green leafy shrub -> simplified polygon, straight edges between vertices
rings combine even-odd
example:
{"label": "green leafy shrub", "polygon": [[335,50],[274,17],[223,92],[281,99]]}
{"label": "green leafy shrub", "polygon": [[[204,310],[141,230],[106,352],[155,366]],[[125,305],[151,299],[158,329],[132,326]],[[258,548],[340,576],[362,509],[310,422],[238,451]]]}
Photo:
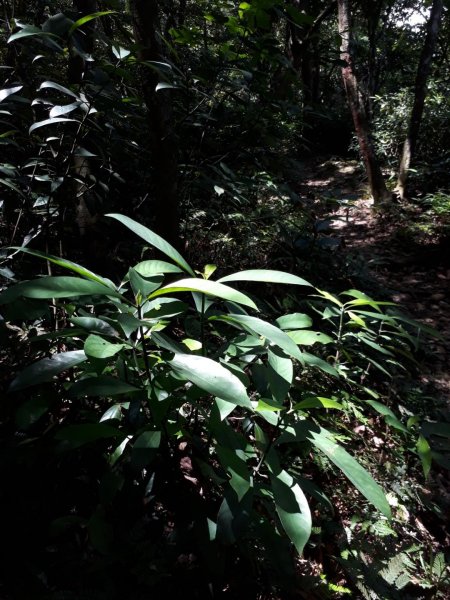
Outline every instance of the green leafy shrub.
{"label": "green leafy shrub", "polygon": [[[128,551],[135,557],[139,583],[158,590],[172,569],[202,571],[202,582],[219,585],[232,555],[257,574],[261,567],[250,557],[259,548],[262,563],[270,564],[271,580],[288,587],[295,580],[290,543],[302,555],[310,537],[312,524],[310,502],[331,506],[320,487],[309,476],[312,456],[318,470],[337,467],[382,515],[390,517],[390,508],[383,491],[367,471],[338,443],[336,434],[324,426],[333,421],[329,412],[349,410],[343,393],[327,398],[322,391],[352,386],[366,392],[367,363],[386,372],[396,350],[393,346],[404,333],[377,303],[359,292],[349,291],[347,303],[318,289],[322,319],[335,324],[327,334],[312,328],[312,319],[303,313],[281,315],[274,324],[258,315],[265,304],[234,286],[289,284],[302,290],[312,288],[304,279],[280,271],[250,270],[211,280],[215,267],[207,264],[202,273],[196,272],[175,249],[150,230],[123,215],[111,215],[171,260],[145,260],[132,267],[119,286],[70,261],[21,248],[71,272],[76,276],[47,276],[13,285],[0,295],[6,321],[32,321],[33,356],[45,355],[16,375],[9,390],[22,401],[14,419],[38,454],[44,452],[48,460],[79,463],[88,492],[66,505],[66,513],[50,519],[48,524],[57,545],[69,536],[72,545],[80,528],[87,536],[83,543],[113,563],[129,561]],[[361,408],[375,409],[400,430],[405,429],[393,413],[372,399]],[[125,509],[127,505],[144,507],[139,519]],[[323,358],[307,350],[323,346]],[[367,324],[374,321],[380,330],[373,334]],[[32,432],[40,428],[42,439],[36,442]],[[370,358],[370,350],[380,354],[378,361]],[[136,540],[127,528],[136,528]],[[386,354],[386,369],[380,364]]]}

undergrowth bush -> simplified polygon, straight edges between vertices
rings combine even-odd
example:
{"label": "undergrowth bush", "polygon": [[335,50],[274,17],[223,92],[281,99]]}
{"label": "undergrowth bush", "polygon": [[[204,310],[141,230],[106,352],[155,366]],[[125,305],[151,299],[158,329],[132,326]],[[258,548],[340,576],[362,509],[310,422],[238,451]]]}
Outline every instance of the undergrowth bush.
{"label": "undergrowth bush", "polygon": [[[262,589],[294,589],[297,575],[295,556],[307,551],[315,514],[326,514],[333,504],[320,483],[342,471],[387,527],[392,512],[384,491],[367,470],[367,448],[358,462],[344,447],[349,440],[349,417],[364,420],[367,413],[379,415],[401,435],[412,436],[408,428],[377,395],[373,369],[386,378],[404,368],[398,358],[410,360],[417,338],[406,319],[382,309],[392,309],[391,303],[377,302],[353,289],[338,297],[314,288],[305,280],[281,271],[249,270],[212,280],[216,266],[206,265],[202,272],[194,271],[179,253],[155,233],[125,216],[110,215],[171,260],[144,260],[129,269],[120,286],[70,261],[25,248],[19,250],[73,272],[74,276],[46,276],[12,285],[0,295],[3,337],[15,335],[33,362],[16,375],[10,386],[9,400],[2,409],[7,431],[8,458],[1,461],[2,478],[15,484],[6,486],[1,502],[12,517],[5,536],[10,552],[6,565],[13,566],[22,552],[24,540],[28,537],[22,578],[6,579],[16,590],[34,590],[36,597],[57,598],[56,590],[105,593],[111,598],[135,589],[135,596],[167,590],[185,597],[206,597],[227,588],[231,596],[258,582]],[[270,290],[281,284],[312,292],[310,314],[289,311],[272,321],[270,303],[234,286],[262,289],[262,283]],[[430,450],[422,436],[419,451],[429,469]],[[290,293],[285,306],[298,302],[299,294]],[[31,511],[27,491],[33,495]]]}

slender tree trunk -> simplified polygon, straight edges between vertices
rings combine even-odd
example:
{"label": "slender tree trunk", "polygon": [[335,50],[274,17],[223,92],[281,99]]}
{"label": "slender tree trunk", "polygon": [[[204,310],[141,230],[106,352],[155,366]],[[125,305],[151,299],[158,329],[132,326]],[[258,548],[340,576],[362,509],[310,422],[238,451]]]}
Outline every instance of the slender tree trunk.
{"label": "slender tree trunk", "polygon": [[427,91],[427,81],[429,76],[433,54],[437,42],[443,10],[443,0],[433,0],[430,16],[427,25],[427,32],[418,67],[415,84],[415,91],[414,102],[410,118],[407,136],[404,143],[400,164],[397,185],[396,189],[401,199],[405,199],[407,192],[406,188],[408,173],[416,148],[425,102]]}
{"label": "slender tree trunk", "polygon": [[[75,219],[78,227],[80,236],[83,237],[87,234],[95,221],[95,217],[91,213],[89,206],[89,187],[87,183],[90,173],[90,169],[89,160],[85,157],[73,156],[73,172],[77,181],[76,186],[76,215]],[[68,67],[68,80],[71,84],[82,85],[85,77],[87,62],[81,53],[92,54],[94,50],[95,38],[94,40],[95,20],[84,25],[75,33],[76,37],[75,41],[70,47],[70,53]],[[96,12],[98,7],[96,0],[73,0],[73,7],[77,14],[77,19]],[[79,183],[84,180],[86,183]]]}
{"label": "slender tree trunk", "polygon": [[[179,210],[177,192],[178,166],[175,138],[173,130],[172,108],[170,90],[155,91],[159,78],[155,70],[147,66],[142,71],[143,94],[147,108],[149,127],[154,189],[153,215],[155,219],[154,229],[163,237],[173,245],[179,246]],[[164,61],[164,56],[159,36],[159,9],[157,0],[130,0],[130,6],[136,43],[140,46],[140,59],[144,61]]]}
{"label": "slender tree trunk", "polygon": [[305,13],[309,16],[314,16],[314,21],[310,24],[298,25],[291,21],[288,24],[288,52],[294,67],[301,77],[303,85],[305,106],[312,107],[318,103],[319,93],[320,71],[320,63],[319,46],[318,42],[320,35],[320,28],[324,20],[330,15],[334,8],[334,2],[330,2],[321,11],[317,1],[307,0],[291,0],[291,3],[294,8]]}
{"label": "slender tree trunk", "polygon": [[370,137],[368,120],[363,99],[358,86],[358,82],[355,73],[351,48],[352,40],[351,33],[349,4],[348,0],[338,0],[338,25],[341,38],[341,58],[345,63],[342,69],[343,82],[350,108],[361,153],[367,173],[370,191],[375,204],[389,200],[391,195],[386,186]]}

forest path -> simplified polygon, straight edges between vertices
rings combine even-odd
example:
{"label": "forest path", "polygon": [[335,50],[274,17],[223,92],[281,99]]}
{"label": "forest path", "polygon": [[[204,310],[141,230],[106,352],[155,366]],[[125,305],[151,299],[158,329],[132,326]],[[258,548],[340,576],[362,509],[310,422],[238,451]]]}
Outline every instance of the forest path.
{"label": "forest path", "polygon": [[413,318],[436,329],[443,339],[428,339],[424,348],[426,372],[421,375],[421,382],[430,393],[436,393],[447,399],[450,410],[450,248],[432,239],[420,239],[412,233],[410,226],[418,220],[419,212],[407,207],[401,209],[396,207],[392,214],[375,213],[371,202],[367,197],[364,175],[356,161],[331,158],[305,165],[303,180],[299,183],[299,192],[314,202],[314,197],[330,200],[331,235],[339,236],[343,241],[341,252],[348,256],[357,251],[362,258],[364,269],[385,294]]}

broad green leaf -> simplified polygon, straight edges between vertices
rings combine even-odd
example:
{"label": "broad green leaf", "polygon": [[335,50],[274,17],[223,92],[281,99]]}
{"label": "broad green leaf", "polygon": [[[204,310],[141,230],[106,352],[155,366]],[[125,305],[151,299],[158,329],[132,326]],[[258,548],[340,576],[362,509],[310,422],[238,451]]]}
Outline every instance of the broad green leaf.
{"label": "broad green leaf", "polygon": [[303,279],[297,276],[281,271],[258,269],[253,270],[248,270],[228,275],[218,280],[221,283],[233,281],[247,281],[272,283],[307,286],[312,287],[310,283]]}
{"label": "broad green leaf", "polygon": [[235,451],[229,448],[217,445],[216,450],[219,459],[223,467],[231,477],[229,484],[235,492],[238,500],[240,503],[244,497],[253,485],[253,479],[246,463]]}
{"label": "broad green leaf", "polygon": [[36,280],[22,282],[11,287],[0,294],[0,304],[4,304],[12,302],[20,297],[39,299],[66,298],[71,298],[80,296],[93,295],[111,296],[117,298],[123,298],[120,294],[109,287],[100,283],[79,278],[62,276],[47,276]]}
{"label": "broad green leaf", "polygon": [[9,88],[5,88],[0,90],[0,102],[1,102],[11,95],[12,95],[23,89],[22,85],[18,86],[14,86]]}
{"label": "broad green leaf", "polygon": [[386,422],[393,427],[402,431],[408,434],[408,429],[400,422],[393,411],[389,408],[383,404],[374,400],[366,400],[366,402],[380,414],[385,417]]}
{"label": "broad green leaf", "polygon": [[349,307],[370,306],[381,313],[380,306],[395,306],[395,303],[386,301],[380,302],[373,301],[360,299],[358,299],[345,303],[345,308]]}
{"label": "broad green leaf", "polygon": [[421,434],[420,434],[416,445],[417,451],[419,455],[422,465],[425,477],[426,478],[428,477],[431,467],[432,459],[432,455],[430,446],[426,438]]}
{"label": "broad green leaf", "polygon": [[298,553],[301,555],[308,540],[311,534],[312,522],[310,509],[306,498],[301,488],[286,471],[283,470],[278,473],[270,476],[276,509],[285,532],[293,543]]}
{"label": "broad green leaf", "polygon": [[48,116],[52,119],[62,116],[60,115],[68,114],[79,108],[83,104],[80,100],[70,104],[64,105],[60,105],[54,106],[50,111]]}
{"label": "broad green leaf", "polygon": [[150,299],[161,295],[179,292],[198,292],[247,306],[257,310],[255,303],[246,295],[223,284],[208,280],[197,278],[190,278],[177,281],[165,286],[152,294],[151,293]]}
{"label": "broad green leaf", "polygon": [[131,440],[133,436],[129,435],[115,448],[114,449],[109,456],[109,464],[113,467],[120,458],[124,452],[126,447]]}
{"label": "broad green leaf", "polygon": [[385,418],[386,423],[392,427],[397,429],[405,433],[408,433],[408,428],[398,419],[389,415],[388,414]]}
{"label": "broad green leaf", "polygon": [[110,324],[103,320],[95,317],[71,317],[70,322],[86,330],[97,333],[114,337],[117,337],[117,332]]}
{"label": "broad green leaf", "polygon": [[105,340],[99,336],[94,334],[90,334],[86,340],[84,346],[84,351],[87,356],[99,359],[104,359],[109,358],[115,355],[122,350],[125,346],[125,344],[117,344],[111,343]]}
{"label": "broad green leaf", "polygon": [[155,319],[159,320],[175,316],[187,311],[189,307],[185,302],[173,298],[160,297],[156,300],[149,301],[143,304],[142,308],[142,312],[145,319]]}
{"label": "broad green leaf", "polygon": [[255,410],[259,412],[261,411],[278,412],[282,411],[285,408],[275,400],[266,398],[260,398]]}
{"label": "broad green leaf", "polygon": [[248,397],[245,387],[237,377],[218,363],[208,358],[200,356],[176,353],[172,361],[168,363],[175,372],[186,380],[190,381],[203,390],[214,396],[221,398],[236,405],[252,409],[252,405]]}
{"label": "broad green leaf", "polygon": [[161,237],[146,227],[140,224],[128,217],[118,214],[109,214],[105,216],[116,219],[145,241],[173,260],[176,264],[193,277],[195,277],[195,273],[178,251]]}
{"label": "broad green leaf", "polygon": [[271,393],[276,400],[281,403],[285,400],[291,386],[293,378],[293,367],[292,360],[283,354],[282,352],[269,349],[268,352],[268,369],[267,376]]}
{"label": "broad green leaf", "polygon": [[371,340],[366,336],[362,334],[361,334],[357,336],[357,339],[361,341],[370,347],[385,355],[390,356],[394,356],[393,353],[388,350],[380,345],[381,344],[376,343]]}
{"label": "broad green leaf", "polygon": [[320,296],[342,308],[344,306],[342,302],[341,302],[334,296],[328,292],[324,290],[320,290],[319,288],[316,288],[316,291],[318,291]]}
{"label": "broad green leaf", "polygon": [[382,488],[375,481],[367,470],[361,465],[341,446],[336,443],[332,437],[331,433],[324,429],[307,420],[297,422],[293,427],[287,427],[278,440],[278,444],[287,443],[293,441],[304,441],[308,440],[328,457],[344,474],[363,495],[381,512],[387,517],[391,517],[390,507]]}
{"label": "broad green leaf", "polygon": [[366,328],[367,328],[365,321],[356,313],[350,310],[346,311],[347,316],[349,317],[351,322],[356,323],[359,327]]}
{"label": "broad green leaf", "polygon": [[223,543],[229,545],[233,544],[240,538],[247,528],[249,524],[252,511],[253,497],[253,488],[245,495],[241,502],[239,502],[236,494],[232,488],[228,488],[225,493],[217,518],[217,524],[216,537]]}
{"label": "broad green leaf", "polygon": [[144,277],[148,277],[153,275],[169,273],[183,273],[182,269],[175,265],[161,260],[148,260],[140,262],[134,268],[140,275]]}
{"label": "broad green leaf", "polygon": [[132,52],[118,45],[117,46],[113,45],[111,49],[115,57],[119,60],[123,60],[128,57],[131,53]]}
{"label": "broad green leaf", "polygon": [[188,338],[186,338],[182,340],[182,342],[187,348],[193,352],[196,351],[200,350],[202,347],[202,343],[199,341],[194,339]]}
{"label": "broad green leaf", "polygon": [[45,81],[40,85],[39,90],[39,91],[50,88],[50,89],[54,89],[64,94],[68,95],[81,101],[81,97],[77,94],[68,88],[61,85],[55,82],[49,81]]}
{"label": "broad green leaf", "polygon": [[303,410],[313,408],[329,408],[341,410],[344,410],[344,407],[338,402],[334,400],[327,398],[315,396],[315,397],[306,398],[298,403],[294,406],[294,410]]}
{"label": "broad green leaf", "polygon": [[99,421],[100,422],[111,420],[122,420],[122,410],[125,406],[129,406],[129,403],[118,403],[120,404],[115,404],[111,406],[106,410],[102,416]]}
{"label": "broad green leaf", "polygon": [[138,319],[131,314],[127,313],[120,313],[115,319],[123,331],[126,337],[128,338],[137,330],[143,326],[147,327],[148,326],[145,322]]}
{"label": "broad green leaf", "polygon": [[272,410],[268,410],[263,407],[263,402],[260,409],[259,402],[257,408],[255,409],[258,414],[268,423],[273,427],[278,427],[280,422],[280,414]]}
{"label": "broad green leaf", "polygon": [[130,268],[128,272],[128,276],[135,296],[139,294],[144,298],[148,296],[157,289],[159,288],[163,280],[163,274],[156,274],[145,278],[132,268]]}
{"label": "broad green leaf", "polygon": [[323,333],[315,331],[303,329],[301,330],[290,331],[286,333],[296,344],[306,346],[313,345],[316,343],[324,344],[333,343],[334,341],[331,337]]}
{"label": "broad green leaf", "polygon": [[236,404],[219,398],[215,398],[215,403],[217,407],[220,416],[220,420],[222,421],[228,417],[235,409],[236,408]]}
{"label": "broad green leaf", "polygon": [[145,431],[137,437],[133,445],[132,454],[132,463],[135,468],[141,469],[147,466],[155,457],[161,441],[161,431]]}
{"label": "broad green leaf", "polygon": [[75,119],[66,118],[62,117],[58,117],[60,118],[55,118],[45,119],[45,120],[34,123],[29,129],[29,134],[30,134],[35,130],[42,127],[59,123],[66,122],[79,122]]}
{"label": "broad green leaf", "polygon": [[383,490],[375,481],[367,470],[358,463],[344,448],[328,437],[328,432],[321,428],[319,432],[314,425],[309,432],[308,437],[316,447],[322,451],[346,476],[361,493],[383,514],[390,519],[391,513],[390,507]]}
{"label": "broad green leaf", "polygon": [[90,14],[82,17],[75,22],[73,24],[68,31],[68,35],[70,35],[77,29],[87,23],[102,16],[113,14],[115,14],[115,11],[107,10],[109,11],[101,11]]}
{"label": "broad green leaf", "polygon": [[217,266],[213,264],[206,264],[204,268],[203,275],[205,279],[209,279],[214,273],[217,269]]}
{"label": "broad green leaf", "polygon": [[308,366],[312,366],[317,368],[332,376],[336,377],[340,376],[338,372],[334,367],[324,360],[318,357],[307,352],[302,352],[302,356],[304,364]]}
{"label": "broad green leaf", "polygon": [[20,372],[10,385],[9,391],[16,391],[21,390],[36,384],[51,381],[53,377],[66,370],[78,365],[87,360],[85,353],[81,351],[73,351],[56,354],[49,358],[42,359],[25,368],[24,370]]}
{"label": "broad green leaf", "polygon": [[77,447],[89,443],[94,442],[100,439],[105,439],[123,437],[124,433],[108,424],[98,423],[88,423],[90,424],[70,425],[59,430],[55,435],[55,439],[66,441]]}
{"label": "broad green leaf", "polygon": [[289,355],[303,363],[302,354],[291,338],[283,331],[277,327],[258,318],[246,315],[241,315],[234,314],[230,315],[222,315],[216,318],[230,323],[239,325],[245,330],[252,334],[257,334],[264,337],[270,342],[276,345]]}
{"label": "broad green leaf", "polygon": [[72,271],[85,278],[102,284],[116,290],[116,288],[110,280],[103,278],[82,266],[68,260],[25,247],[11,247],[11,249],[44,259],[58,266]]}
{"label": "broad green leaf", "polygon": [[280,329],[287,330],[293,330],[307,328],[312,325],[312,319],[308,315],[300,313],[294,313],[285,315],[276,319],[276,323]]}
{"label": "broad green leaf", "polygon": [[69,391],[71,395],[76,397],[87,396],[105,396],[105,397],[139,391],[139,389],[119,379],[109,376],[104,375],[97,377],[89,377],[78,381],[72,385]]}
{"label": "broad green leaf", "polygon": [[168,336],[161,332],[153,332],[152,335],[152,339],[156,344],[162,348],[170,351],[170,352],[183,354],[185,352],[185,348],[180,344]]}
{"label": "broad green leaf", "polygon": [[56,38],[58,37],[50,33],[46,32],[39,28],[31,25],[27,25],[27,26],[17,32],[12,34],[8,39],[8,43],[21,39],[28,37],[35,36],[47,38]]}

